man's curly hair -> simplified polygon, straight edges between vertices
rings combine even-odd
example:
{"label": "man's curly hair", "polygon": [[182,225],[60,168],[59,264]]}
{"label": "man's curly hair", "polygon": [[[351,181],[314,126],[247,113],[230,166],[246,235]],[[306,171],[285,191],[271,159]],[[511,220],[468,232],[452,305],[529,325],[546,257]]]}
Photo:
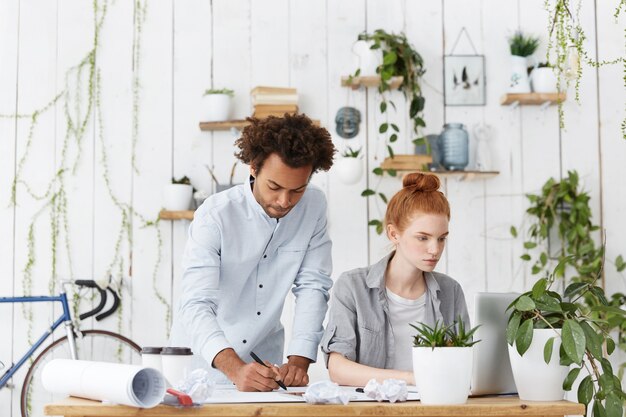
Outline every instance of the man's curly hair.
{"label": "man's curly hair", "polygon": [[256,170],[260,171],[265,161],[271,153],[277,153],[284,163],[293,168],[311,165],[313,174],[319,170],[328,171],[333,163],[333,156],[336,151],[329,133],[325,128],[315,126],[305,114],[286,115],[282,118],[271,116],[264,119],[248,118],[250,124],[243,129],[241,138],[236,140],[235,145],[241,150],[234,155],[243,162],[254,166]]}

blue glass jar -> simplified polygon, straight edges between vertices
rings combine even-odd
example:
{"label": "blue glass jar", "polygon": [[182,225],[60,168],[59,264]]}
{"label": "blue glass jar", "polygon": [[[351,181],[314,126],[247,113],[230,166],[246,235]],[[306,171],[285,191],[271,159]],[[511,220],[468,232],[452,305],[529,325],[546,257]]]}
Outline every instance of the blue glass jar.
{"label": "blue glass jar", "polygon": [[469,141],[468,134],[463,124],[459,123],[447,123],[439,137],[441,164],[448,170],[462,170],[469,164]]}

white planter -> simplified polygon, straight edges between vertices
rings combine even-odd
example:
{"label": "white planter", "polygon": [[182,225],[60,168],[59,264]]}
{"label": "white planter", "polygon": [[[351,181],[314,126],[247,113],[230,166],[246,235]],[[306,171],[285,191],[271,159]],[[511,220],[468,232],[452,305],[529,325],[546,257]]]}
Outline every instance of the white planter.
{"label": "white planter", "polygon": [[343,157],[335,162],[333,169],[340,181],[345,184],[350,185],[357,183],[361,179],[363,171],[363,164],[361,158]]}
{"label": "white planter", "polygon": [[509,81],[508,93],[528,93],[531,91],[530,86],[527,70],[527,61],[526,57],[511,55],[510,57],[511,73]]}
{"label": "white planter", "polygon": [[427,347],[413,347],[413,365],[415,382],[420,396],[421,403],[429,405],[441,405],[464,404],[469,395],[473,361],[472,347],[445,347],[432,349]]}
{"label": "white planter", "polygon": [[[559,350],[561,345],[560,330],[557,330],[558,334],[552,329],[534,329],[533,334],[533,340],[528,350],[521,357],[514,346],[508,346],[513,375],[520,399],[530,401],[557,401],[563,399],[565,393],[562,387],[563,382],[569,371],[569,367],[559,365]],[[543,355],[544,346],[548,339],[557,336],[554,340],[552,355],[549,365],[545,363]]]}
{"label": "white planter", "polygon": [[552,68],[543,67],[533,69],[530,76],[531,85],[534,92],[541,93],[557,93],[557,79],[554,73]]}
{"label": "white planter", "polygon": [[210,122],[226,121],[230,119],[232,96],[225,94],[208,94],[204,96],[205,109],[204,120]]}
{"label": "white planter", "polygon": [[182,184],[169,184],[164,187],[163,194],[163,205],[166,210],[177,211],[184,210],[188,210],[190,207],[193,189],[192,185]]}
{"label": "white planter", "polygon": [[373,45],[373,41],[368,41],[360,40],[355,42],[352,48],[352,52],[356,55],[357,59],[356,64],[360,71],[360,76],[370,76],[377,75],[376,70],[382,62],[382,51],[379,49],[373,50],[369,48]]}

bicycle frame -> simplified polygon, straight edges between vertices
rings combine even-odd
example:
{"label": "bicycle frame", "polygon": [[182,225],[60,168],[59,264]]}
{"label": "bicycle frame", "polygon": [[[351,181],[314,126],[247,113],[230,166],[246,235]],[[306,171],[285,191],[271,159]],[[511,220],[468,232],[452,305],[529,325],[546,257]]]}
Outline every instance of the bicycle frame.
{"label": "bicycle frame", "polygon": [[10,368],[0,377],[0,389],[7,385],[9,381],[18,370],[59,326],[64,323],[66,327],[67,336],[70,342],[70,354],[73,359],[77,359],[75,342],[73,328],[73,324],[71,318],[69,306],[65,292],[61,292],[58,296],[42,296],[20,297],[0,297],[0,303],[22,303],[45,302],[61,302],[63,309],[63,313],[52,325],[31,347],[22,357],[17,363],[12,364]]}

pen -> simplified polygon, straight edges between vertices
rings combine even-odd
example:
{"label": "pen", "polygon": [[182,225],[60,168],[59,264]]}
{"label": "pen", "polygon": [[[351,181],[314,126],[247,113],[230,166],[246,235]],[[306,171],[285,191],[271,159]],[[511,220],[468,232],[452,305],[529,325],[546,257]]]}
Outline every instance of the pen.
{"label": "pen", "polygon": [[[264,366],[269,368],[269,366],[264,363],[254,352],[250,352],[250,356],[258,363]],[[279,386],[285,390],[287,390],[286,386],[284,384],[281,380],[278,380],[276,381]]]}

